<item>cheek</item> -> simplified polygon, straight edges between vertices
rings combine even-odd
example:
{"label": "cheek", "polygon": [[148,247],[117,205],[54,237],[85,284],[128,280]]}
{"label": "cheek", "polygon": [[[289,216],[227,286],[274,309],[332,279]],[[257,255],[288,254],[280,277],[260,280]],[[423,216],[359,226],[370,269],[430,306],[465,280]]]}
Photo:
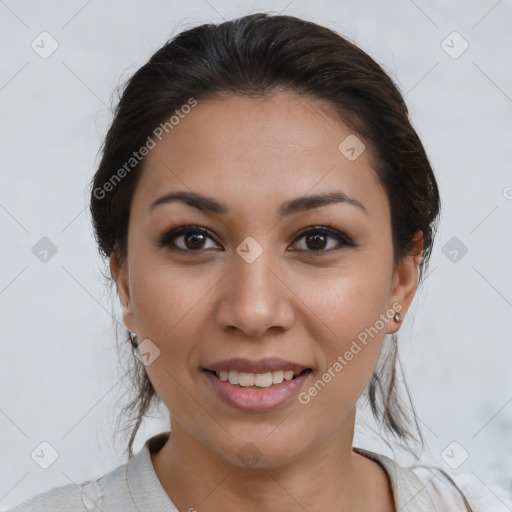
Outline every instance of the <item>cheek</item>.
{"label": "cheek", "polygon": [[392,321],[392,316],[387,314],[389,295],[389,280],[383,279],[382,275],[387,275],[388,270],[383,263],[374,262],[371,266],[364,265],[352,267],[323,276],[321,280],[311,280],[303,279],[299,293],[305,298],[306,306],[303,318],[309,321],[308,330],[312,333],[317,345],[317,359],[320,364],[319,372],[315,378],[322,380],[311,393],[320,395],[324,387],[329,389],[319,399],[318,404],[325,402],[326,407],[330,399],[339,404],[351,404],[355,401],[370,379],[380,356],[387,323]]}
{"label": "cheek", "polygon": [[197,316],[196,308],[214,283],[212,276],[206,272],[195,271],[192,266],[179,266],[171,264],[160,256],[142,254],[138,255],[134,253],[130,270],[130,289],[134,311],[139,327],[148,337],[152,336],[165,342],[165,332],[175,337],[172,333],[181,328],[181,325],[189,325]]}
{"label": "cheek", "polygon": [[148,338],[157,348],[157,357],[145,367],[155,391],[172,414],[177,414],[183,410],[194,411],[194,415],[202,412],[194,410],[195,404],[183,390],[193,388],[199,363],[197,340],[201,339],[201,324],[198,320],[208,314],[204,309],[205,305],[204,296],[209,287],[205,282],[209,280],[207,276],[196,279],[187,272],[167,266],[163,269],[154,263],[147,266],[148,271],[137,271],[132,274],[132,288],[134,308],[138,327],[144,339]]}
{"label": "cheek", "polygon": [[[323,324],[326,335],[324,338],[326,346],[332,350],[343,349],[345,344],[369,328],[375,325],[381,314],[388,308],[390,280],[382,278],[389,272],[384,265],[374,262],[373,266],[359,265],[337,270],[316,278],[301,279],[302,284],[297,287],[299,296],[304,297],[304,301],[311,311],[308,316],[317,326]],[[385,333],[382,322],[378,322],[377,328]]]}
{"label": "cheek", "polygon": [[207,313],[204,309],[206,292],[213,284],[207,283],[212,279],[204,274],[199,278],[189,271],[167,265],[161,265],[154,261],[145,265],[134,266],[130,278],[133,310],[142,339],[150,339],[160,350],[159,359],[146,368],[156,388],[160,379],[169,380],[171,376],[165,373],[165,369],[173,376],[179,377],[181,384],[191,377],[189,371],[198,358],[190,358],[197,346],[196,340],[201,339],[199,318],[203,318]]}
{"label": "cheek", "polygon": [[[321,365],[299,400],[302,405],[310,404],[318,414],[318,418],[330,416],[333,420],[345,417],[354,405],[372,377],[380,355],[386,331],[385,315],[381,316],[386,310],[385,301],[376,299],[376,294],[360,288],[347,286],[331,303],[325,296],[322,321],[330,327],[327,336],[317,336],[317,360],[321,361]],[[317,334],[320,322],[317,322]],[[325,328],[321,327],[322,332],[326,332]]]}

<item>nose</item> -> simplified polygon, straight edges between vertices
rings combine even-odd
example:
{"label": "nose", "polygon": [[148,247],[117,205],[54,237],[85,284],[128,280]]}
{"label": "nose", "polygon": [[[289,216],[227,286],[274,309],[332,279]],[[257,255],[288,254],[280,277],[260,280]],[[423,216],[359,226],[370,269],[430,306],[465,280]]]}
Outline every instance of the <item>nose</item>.
{"label": "nose", "polygon": [[294,294],[286,283],[285,277],[277,264],[269,261],[264,252],[250,264],[236,254],[234,258],[234,267],[227,277],[224,286],[220,288],[222,294],[217,309],[217,320],[219,327],[225,330],[238,330],[242,332],[248,337],[261,338],[270,330],[289,330],[295,321]]}

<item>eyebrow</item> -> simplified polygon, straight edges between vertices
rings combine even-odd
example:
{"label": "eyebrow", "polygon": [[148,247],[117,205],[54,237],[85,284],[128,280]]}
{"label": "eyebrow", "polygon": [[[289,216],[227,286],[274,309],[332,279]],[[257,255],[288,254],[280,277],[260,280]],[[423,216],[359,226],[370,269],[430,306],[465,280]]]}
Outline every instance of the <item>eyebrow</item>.
{"label": "eyebrow", "polygon": [[[329,192],[303,196],[284,202],[279,209],[279,215],[282,217],[287,217],[293,214],[316,208],[333,204],[342,203],[349,204],[358,208],[368,215],[367,210],[361,202],[354,198],[349,196],[342,191],[332,191]],[[160,205],[179,201],[204,212],[225,215],[229,214],[230,210],[226,205],[213,198],[193,192],[183,191],[178,191],[165,194],[152,202],[149,208],[150,212]]]}

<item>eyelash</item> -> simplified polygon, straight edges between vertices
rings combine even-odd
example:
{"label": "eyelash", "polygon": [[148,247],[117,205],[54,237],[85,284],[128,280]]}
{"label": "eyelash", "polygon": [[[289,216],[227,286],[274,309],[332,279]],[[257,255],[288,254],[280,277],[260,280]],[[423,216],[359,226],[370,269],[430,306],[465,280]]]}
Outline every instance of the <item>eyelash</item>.
{"label": "eyelash", "polygon": [[[320,255],[349,247],[356,247],[356,244],[347,236],[343,233],[335,229],[330,224],[319,226],[311,226],[301,231],[295,238],[293,243],[295,243],[303,238],[307,235],[314,234],[321,234],[335,239],[341,243],[341,247],[318,250],[306,250],[300,249],[299,251],[310,253],[314,256]],[[204,249],[193,250],[187,249],[183,249],[174,245],[173,240],[180,236],[199,233],[215,241],[207,229],[196,226],[182,226],[165,233],[157,243],[158,247],[166,247],[171,250],[189,253],[199,253],[204,252]]]}

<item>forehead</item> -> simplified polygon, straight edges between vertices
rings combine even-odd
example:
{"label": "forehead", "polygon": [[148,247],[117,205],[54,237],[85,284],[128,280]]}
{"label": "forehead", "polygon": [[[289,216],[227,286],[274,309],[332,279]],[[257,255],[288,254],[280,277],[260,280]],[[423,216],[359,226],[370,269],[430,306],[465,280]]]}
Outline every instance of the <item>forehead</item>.
{"label": "forehead", "polygon": [[[325,104],[312,98],[283,92],[264,97],[226,95],[198,100],[197,105],[166,133],[146,157],[145,167],[134,201],[148,205],[160,195],[173,190],[188,190],[224,198],[225,202],[232,203],[241,210],[253,208],[255,201],[260,207],[262,202],[280,204],[285,200],[310,193],[332,190],[340,190],[364,203],[369,212],[380,217],[388,207],[386,195],[372,167],[373,158],[369,146],[355,159],[349,159],[340,149],[340,144],[347,139],[352,145],[364,143],[349,127],[329,114]],[[362,146],[354,147],[359,152]]]}

